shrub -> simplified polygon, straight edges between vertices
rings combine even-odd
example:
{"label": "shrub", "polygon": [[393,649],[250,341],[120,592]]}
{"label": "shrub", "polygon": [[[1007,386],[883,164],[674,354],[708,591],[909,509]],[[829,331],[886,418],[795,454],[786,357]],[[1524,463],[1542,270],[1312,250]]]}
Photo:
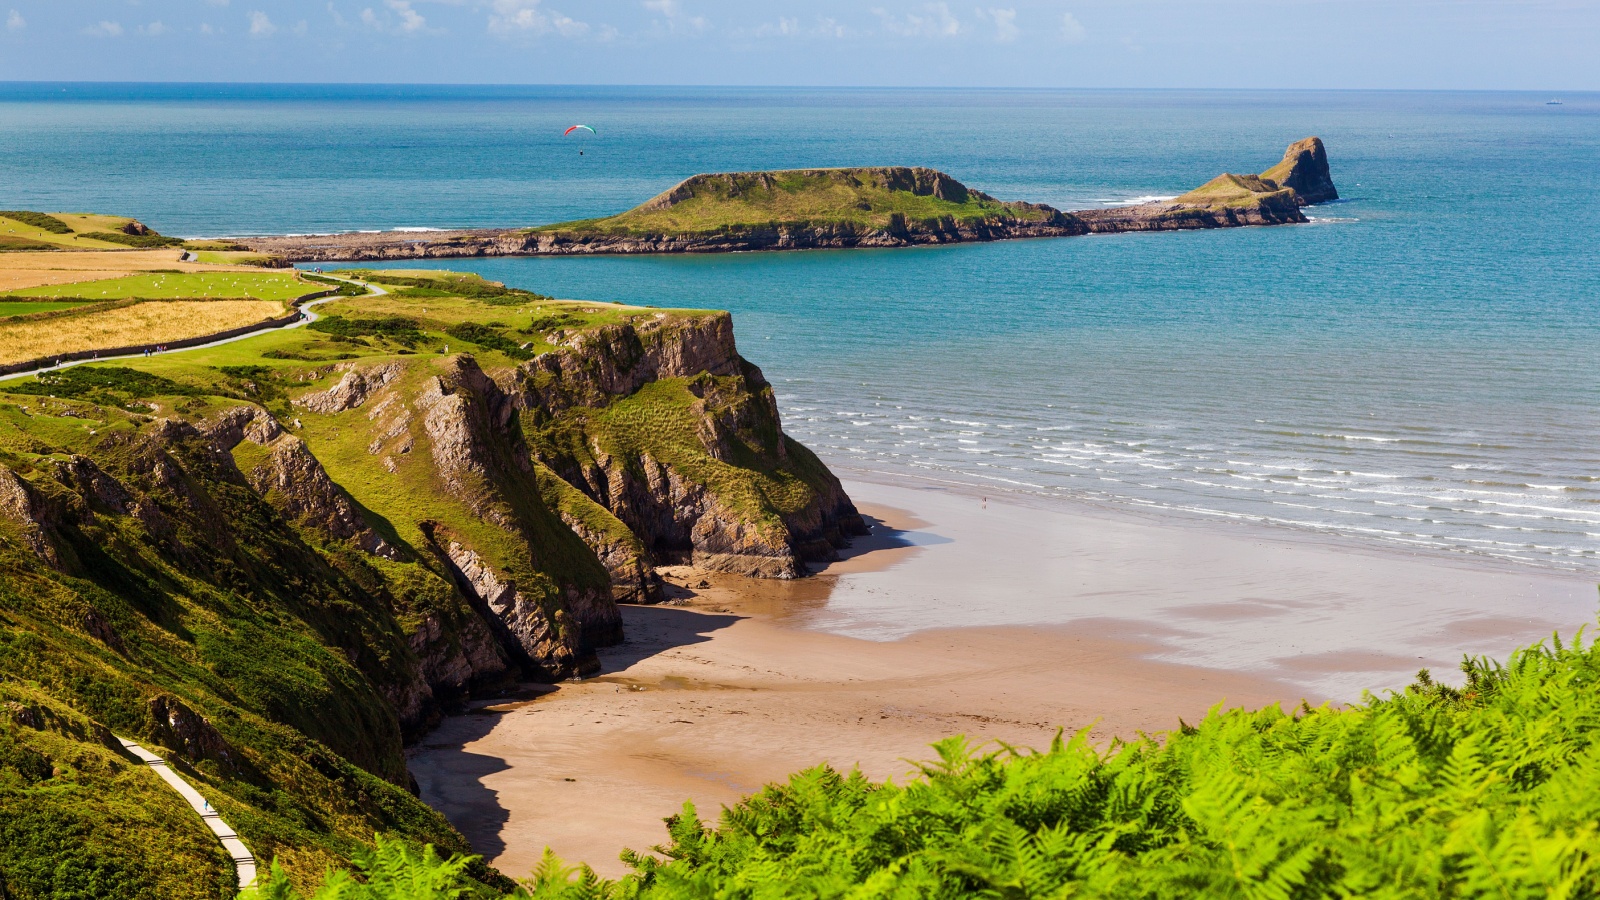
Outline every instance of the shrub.
{"label": "shrub", "polygon": [[509,306],[550,300],[550,297],[521,289],[511,288],[499,283],[485,280],[474,276],[458,277],[416,277],[383,274],[370,276],[371,280],[379,281],[384,284],[404,287],[412,289],[402,292],[402,296],[429,297],[452,296],[473,299],[492,305]]}
{"label": "shrub", "polygon": [[200,394],[198,390],[163,377],[132,368],[109,366],[77,366],[57,371],[41,373],[35,381],[5,386],[4,390],[16,394],[43,395],[77,399],[103,399],[109,396],[119,399],[161,396],[190,396]]}
{"label": "shrub", "polygon": [[0,211],[0,217],[8,218],[50,233],[59,234],[73,234],[73,229],[63,221],[53,216],[43,213],[31,211]]}
{"label": "shrub", "polygon": [[311,323],[310,329],[340,337],[351,338],[366,336],[377,336],[393,341],[407,347],[412,347],[423,339],[420,323],[408,317],[390,316],[379,318],[347,318],[335,315],[331,315]]}
{"label": "shrub", "polygon": [[143,234],[130,234],[119,232],[90,232],[80,235],[85,238],[142,249],[153,249],[184,245],[183,239],[164,236],[151,232]]}
{"label": "shrub", "polygon": [[[1423,671],[1412,688],[1351,707],[1212,711],[1197,725],[1097,751],[1082,732],[1039,753],[1008,748],[978,754],[959,736],[934,745],[939,757],[903,787],[818,766],[728,808],[710,828],[689,804],[669,824],[670,844],[656,849],[665,859],[625,852],[636,873],[618,882],[603,882],[586,869],[564,870],[548,857],[527,886],[536,898],[961,898],[1246,896],[1267,898],[1402,897],[1594,897],[1600,889],[1600,645],[1579,643],[1521,650],[1504,666],[1484,660],[1464,662],[1465,687],[1439,686]],[[379,893],[383,897],[450,895]]]}
{"label": "shrub", "polygon": [[532,353],[522,348],[518,342],[485,325],[467,322],[453,325],[446,329],[447,335],[490,349],[499,351],[515,359],[524,360],[532,358]]}
{"label": "shrub", "polygon": [[370,292],[364,286],[340,279],[301,272],[300,277],[305,280],[334,287],[336,296],[350,297],[359,296],[364,296]]}

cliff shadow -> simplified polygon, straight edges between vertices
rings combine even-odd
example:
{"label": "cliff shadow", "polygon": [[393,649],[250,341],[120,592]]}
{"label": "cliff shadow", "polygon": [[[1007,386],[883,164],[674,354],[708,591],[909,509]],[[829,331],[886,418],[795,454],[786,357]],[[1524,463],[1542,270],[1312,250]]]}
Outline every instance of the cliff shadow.
{"label": "cliff shadow", "polygon": [[[435,732],[408,753],[408,768],[417,780],[420,799],[444,816],[468,840],[473,852],[491,861],[507,849],[502,833],[510,818],[510,810],[500,802],[499,792],[486,786],[483,779],[509,769],[510,765],[501,757],[468,751],[468,745],[486,736],[498,723],[500,714],[475,712],[448,717]],[[417,765],[418,757],[427,757],[423,764]]]}
{"label": "cliff shadow", "polygon": [[703,612],[671,606],[646,606],[622,605],[621,610],[623,621],[624,643],[597,651],[603,673],[615,673],[626,669],[637,663],[672,649],[709,641],[714,633],[730,626],[746,617],[734,614]]}

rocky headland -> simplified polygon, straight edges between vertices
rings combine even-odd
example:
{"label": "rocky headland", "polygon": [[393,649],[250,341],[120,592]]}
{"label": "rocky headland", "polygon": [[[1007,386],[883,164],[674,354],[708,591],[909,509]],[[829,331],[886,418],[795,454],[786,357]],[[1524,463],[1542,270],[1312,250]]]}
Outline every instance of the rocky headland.
{"label": "rocky headland", "polygon": [[1163,231],[1304,223],[1301,207],[1338,198],[1322,140],[1310,137],[1291,144],[1278,164],[1258,175],[1225,174],[1173,200],[1122,207],[1065,212],[1044,204],[999,200],[936,170],[917,167],[874,167],[696,175],[634,209],[615,216],[538,227],[249,238],[238,241],[253,250],[303,262],[368,261],[499,256],[734,252],[738,251],[907,246],[1140,231]]}
{"label": "rocky headland", "polygon": [[[527,681],[554,682],[596,669],[596,649],[623,641],[620,604],[663,600],[658,566],[682,562],[703,571],[793,579],[867,529],[836,477],[808,450],[784,434],[771,385],[738,351],[729,315],[561,302],[468,277],[404,275],[383,296],[327,306],[325,318],[253,351],[189,351],[156,375],[131,367],[81,367],[3,386],[0,414],[0,715],[21,722],[0,745],[44,760],[33,816],[0,840],[0,867],[49,855],[27,842],[69,826],[81,830],[105,885],[149,885],[156,860],[118,832],[120,817],[87,810],[107,796],[159,809],[164,786],[115,782],[124,764],[112,733],[160,750],[229,818],[255,853],[312,875],[382,832],[465,850],[447,823],[412,797],[402,749],[467,699]],[[198,817],[161,825],[194,838],[160,864],[188,879],[161,896],[198,897],[227,870]],[[71,761],[75,788],[50,777]]]}

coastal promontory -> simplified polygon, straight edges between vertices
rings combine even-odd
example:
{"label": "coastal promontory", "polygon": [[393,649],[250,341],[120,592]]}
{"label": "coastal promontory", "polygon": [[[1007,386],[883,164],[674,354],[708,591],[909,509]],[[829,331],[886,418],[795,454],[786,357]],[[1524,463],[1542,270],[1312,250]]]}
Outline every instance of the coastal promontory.
{"label": "coastal promontory", "polygon": [[427,232],[391,232],[250,238],[239,241],[253,250],[304,262],[503,256],[728,252],[737,251],[906,246],[1139,231],[1162,231],[1305,223],[1301,207],[1337,198],[1322,140],[1310,137],[1291,144],[1278,164],[1259,174],[1222,174],[1200,187],[1168,200],[1129,206],[1070,211],[1024,201],[1002,201],[935,169],[903,166],[807,169],[694,175],[643,204],[617,215],[534,227]]}

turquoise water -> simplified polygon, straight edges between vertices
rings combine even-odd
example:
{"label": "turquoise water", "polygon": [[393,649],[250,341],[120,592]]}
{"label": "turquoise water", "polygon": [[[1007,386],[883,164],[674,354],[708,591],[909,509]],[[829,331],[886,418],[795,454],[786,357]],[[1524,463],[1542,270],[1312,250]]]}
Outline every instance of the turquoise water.
{"label": "turquoise water", "polygon": [[[776,384],[788,429],[841,469],[909,473],[1003,490],[1075,497],[1268,523],[1543,566],[1600,570],[1600,95],[1566,95],[1560,107],[1528,94],[836,91],[563,89],[100,87],[0,85],[0,189],[8,208],[95,209],[134,214],[168,234],[207,235],[536,223],[620,211],[697,171],[881,163],[934,165],[987,192],[1074,208],[1178,193],[1223,170],[1258,171],[1276,161],[1287,142],[1314,132],[1326,139],[1343,200],[1312,209],[1310,226],[1032,241],[908,250],[678,257],[451,261],[450,265],[559,296],[734,310],[742,349]],[[594,125],[598,138],[559,138],[576,121]]]}

